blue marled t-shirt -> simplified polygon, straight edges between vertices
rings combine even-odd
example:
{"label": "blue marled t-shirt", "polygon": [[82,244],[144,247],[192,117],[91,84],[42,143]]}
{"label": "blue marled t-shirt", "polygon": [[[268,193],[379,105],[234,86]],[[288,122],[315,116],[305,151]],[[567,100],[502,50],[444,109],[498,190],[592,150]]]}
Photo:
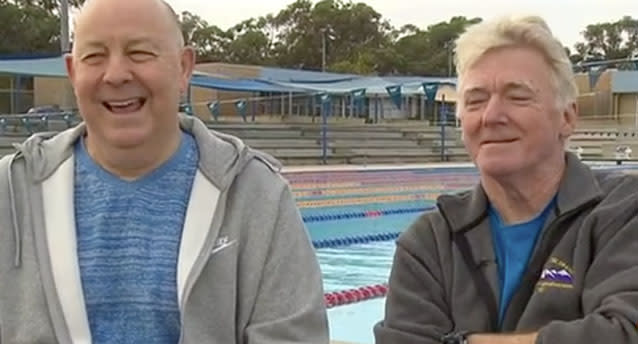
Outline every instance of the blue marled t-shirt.
{"label": "blue marled t-shirt", "polygon": [[142,178],[134,181],[125,181],[108,172],[95,163],[88,154],[81,139],[75,146],[75,216],[77,232],[78,256],[82,283],[93,344],[110,343],[177,343],[180,336],[180,315],[178,303],[176,275],[178,254],[183,225],[191,189],[198,162],[198,151],[194,137],[183,132],[181,142],[176,153],[160,167]]}

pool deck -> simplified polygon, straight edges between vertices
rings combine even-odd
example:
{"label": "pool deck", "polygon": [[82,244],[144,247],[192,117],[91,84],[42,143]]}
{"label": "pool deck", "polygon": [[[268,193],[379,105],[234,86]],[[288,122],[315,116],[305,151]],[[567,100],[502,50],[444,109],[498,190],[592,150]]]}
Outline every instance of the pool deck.
{"label": "pool deck", "polygon": [[[472,168],[476,166],[470,162],[436,162],[434,163],[412,164],[381,164],[359,165],[308,165],[296,166],[292,165],[288,166],[283,166],[282,172],[286,173],[305,172],[332,172],[355,171],[386,170],[416,169],[433,168]],[[607,161],[584,161],[591,166],[599,166],[620,168],[635,167],[636,163],[629,163],[621,165],[617,165],[613,162]]]}
{"label": "pool deck", "polygon": [[294,173],[295,172],[326,172],[349,171],[383,170],[411,169],[428,168],[461,168],[474,167],[474,164],[467,162],[447,162],[443,163],[411,164],[382,164],[374,165],[376,164],[364,165],[318,165],[290,166],[285,166],[282,168],[282,172]]}

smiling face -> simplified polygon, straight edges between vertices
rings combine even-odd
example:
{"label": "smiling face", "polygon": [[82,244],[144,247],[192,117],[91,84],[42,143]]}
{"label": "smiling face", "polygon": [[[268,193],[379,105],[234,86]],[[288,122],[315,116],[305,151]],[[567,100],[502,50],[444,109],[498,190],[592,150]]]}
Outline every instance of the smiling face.
{"label": "smiling face", "polygon": [[83,9],[76,24],[73,51],[66,59],[67,70],[75,93],[80,113],[86,124],[89,137],[100,144],[123,149],[151,143],[161,143],[164,136],[179,129],[177,111],[181,95],[186,90],[194,62],[192,50],[183,48],[179,38],[179,31],[164,3],[154,0],[91,0]]}
{"label": "smiling face", "polygon": [[489,51],[467,70],[462,77],[460,93],[459,116],[461,120],[464,143],[470,155],[482,174],[494,176],[543,170],[563,157],[565,140],[572,132],[575,120],[575,105],[571,104],[565,108],[559,106],[555,82],[549,65],[542,54],[532,48],[515,46],[499,48]]}

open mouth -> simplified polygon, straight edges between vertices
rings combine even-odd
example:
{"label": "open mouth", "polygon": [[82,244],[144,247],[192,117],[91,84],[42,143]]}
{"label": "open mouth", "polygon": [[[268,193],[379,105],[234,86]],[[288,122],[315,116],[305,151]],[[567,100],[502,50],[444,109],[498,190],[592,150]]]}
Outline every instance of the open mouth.
{"label": "open mouth", "polygon": [[134,98],[122,101],[106,101],[101,104],[108,110],[113,113],[120,114],[124,114],[139,111],[144,105],[147,99],[139,97],[141,98]]}

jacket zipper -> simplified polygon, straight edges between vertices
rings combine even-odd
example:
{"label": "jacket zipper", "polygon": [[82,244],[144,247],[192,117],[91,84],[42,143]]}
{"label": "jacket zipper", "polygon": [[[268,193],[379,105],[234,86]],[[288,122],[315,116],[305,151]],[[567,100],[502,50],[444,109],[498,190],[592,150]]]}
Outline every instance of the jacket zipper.
{"label": "jacket zipper", "polygon": [[[180,335],[178,344],[184,344],[184,318],[186,311],[186,305],[193,286],[200,276],[206,263],[207,263],[210,256],[209,254],[201,254],[211,252],[215,239],[207,237],[207,242],[200,252],[198,258],[193,266],[192,270],[186,280],[184,294],[181,304],[180,319]],[[213,216],[213,220],[209,229],[209,236],[213,231],[213,226],[221,226],[224,218],[226,205],[226,191],[220,193],[218,204]]]}
{"label": "jacket zipper", "polygon": [[[543,233],[538,246],[529,262],[520,284],[519,288],[513,296],[504,317],[503,322],[498,330],[514,330],[524,311],[526,306],[533,294],[537,280],[548,258],[569,229],[558,231],[557,227],[584,209],[596,203],[598,200],[593,200],[558,216],[548,227]],[[509,321],[507,320],[511,318],[512,307],[516,307],[514,310],[516,317]]]}
{"label": "jacket zipper", "polygon": [[[531,285],[538,276],[537,270],[542,269],[546,260],[547,256],[558,243],[566,231],[561,232],[557,232],[560,236],[556,237],[552,236],[548,237],[551,233],[556,232],[555,228],[567,219],[576,213],[598,202],[597,198],[567,212],[559,215],[548,227],[542,234],[537,251],[533,254],[531,263],[525,273],[522,280],[519,288],[528,288],[532,285],[531,290],[526,290],[525,299],[521,300],[516,300],[523,297],[515,297],[520,293],[520,289],[516,292],[511,301],[505,314],[503,324],[498,325],[498,301],[493,293],[488,280],[484,273],[478,269],[478,264],[473,258],[470,253],[470,246],[464,234],[477,226],[486,216],[478,216],[477,220],[458,230],[459,233],[452,232],[452,242],[463,247],[459,248],[464,261],[472,271],[472,278],[477,289],[481,291],[482,298],[487,308],[491,326],[491,330],[502,331],[508,318],[509,310],[512,305],[526,304],[533,292],[535,284]],[[440,211],[448,227],[448,228],[453,229],[445,213]],[[523,308],[517,318],[517,323],[520,318]],[[544,251],[548,251],[548,253],[541,256]],[[531,267],[535,267],[532,271]]]}

